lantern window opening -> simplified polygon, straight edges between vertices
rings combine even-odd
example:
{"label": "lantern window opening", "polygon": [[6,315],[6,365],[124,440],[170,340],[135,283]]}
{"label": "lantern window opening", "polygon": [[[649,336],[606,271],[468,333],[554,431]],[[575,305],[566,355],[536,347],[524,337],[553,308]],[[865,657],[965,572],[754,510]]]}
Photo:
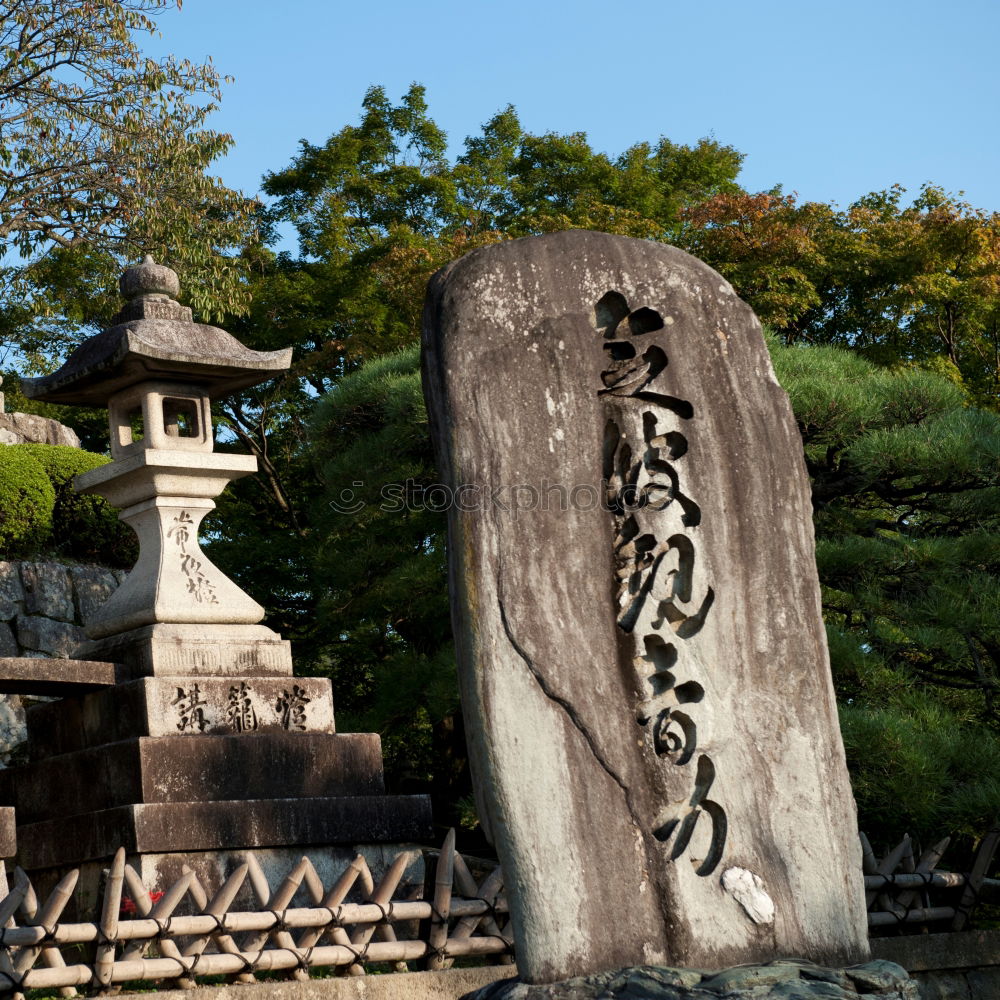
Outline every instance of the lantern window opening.
{"label": "lantern window opening", "polygon": [[165,432],[168,437],[192,438],[197,439],[201,437],[198,402],[193,399],[168,396],[163,398],[163,423]]}

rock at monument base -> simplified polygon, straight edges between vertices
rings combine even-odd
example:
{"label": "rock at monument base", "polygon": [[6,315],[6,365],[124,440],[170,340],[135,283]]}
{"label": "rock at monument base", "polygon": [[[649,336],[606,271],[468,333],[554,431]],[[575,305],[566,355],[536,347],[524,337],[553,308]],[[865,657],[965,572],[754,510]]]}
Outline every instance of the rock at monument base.
{"label": "rock at monument base", "polygon": [[461,1000],[717,1000],[720,996],[730,1000],[857,1000],[861,997],[885,1000],[921,1000],[917,984],[902,967],[890,962],[876,961],[842,969],[829,969],[806,962],[783,960],[760,966],[742,966],[715,973],[653,966],[634,967],[547,984],[530,985],[516,979],[502,980],[465,995]]}
{"label": "rock at monument base", "polygon": [[476,249],[435,276],[430,283],[424,321],[424,383],[439,469],[456,500],[449,511],[450,583],[462,696],[483,825],[493,838],[507,877],[520,974],[529,982],[546,982],[637,963],[716,968],[792,954],[834,966],[869,958],[856,817],[839,730],[820,606],[809,488],[801,441],[787,397],[774,378],[759,322],[720,275],[675,247],[573,230]]}

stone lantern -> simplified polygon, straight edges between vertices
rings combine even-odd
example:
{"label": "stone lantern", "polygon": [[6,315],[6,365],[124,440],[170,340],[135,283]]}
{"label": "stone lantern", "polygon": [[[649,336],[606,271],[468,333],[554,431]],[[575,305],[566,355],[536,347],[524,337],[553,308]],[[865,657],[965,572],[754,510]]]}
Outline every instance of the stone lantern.
{"label": "stone lantern", "polygon": [[[28,709],[28,765],[0,771],[0,804],[17,807],[19,862],[43,888],[70,866],[81,866],[81,885],[95,887],[110,856],[123,844],[147,885],[164,885],[189,865],[208,889],[217,889],[234,852],[257,847],[279,872],[309,844],[311,854],[341,865],[364,845],[408,842],[431,834],[429,799],[385,794],[379,735],[335,733],[332,691],[327,678],[293,677],[290,644],[260,623],[265,610],[209,561],[198,545],[198,526],[228,482],[256,471],[254,456],[214,452],[210,402],[288,369],[292,351],[253,352],[221,329],[192,322],[191,311],[174,300],[180,291],[176,274],[148,258],[125,271],[120,284],[127,303],[110,328],[82,344],[57,372],[23,382],[26,395],[44,401],[108,407],[113,461],[76,477],[76,489],[105,497],[140,537],[140,556],[127,578],[88,625],[89,641],[55,678],[69,696]],[[74,680],[74,666],[92,682],[88,694]]]}
{"label": "stone lantern", "polygon": [[146,257],[142,264],[126,270],[119,283],[127,303],[109,330],[82,344],[55,374],[23,382],[28,397],[49,401],[108,408],[113,462],[77,477],[77,490],[104,496],[138,535],[141,553],[133,572],[87,626],[88,636],[98,641],[85,651],[91,659],[120,659],[144,674],[202,672],[207,668],[244,672],[250,665],[275,673],[291,673],[289,649],[274,632],[257,625],[265,610],[210,562],[198,545],[198,527],[228,482],[257,471],[256,459],[250,455],[214,453],[211,400],[272,377],[290,366],[291,349],[264,353],[249,350],[224,330],[192,322],[191,310],[174,301],[180,290],[176,273]]}

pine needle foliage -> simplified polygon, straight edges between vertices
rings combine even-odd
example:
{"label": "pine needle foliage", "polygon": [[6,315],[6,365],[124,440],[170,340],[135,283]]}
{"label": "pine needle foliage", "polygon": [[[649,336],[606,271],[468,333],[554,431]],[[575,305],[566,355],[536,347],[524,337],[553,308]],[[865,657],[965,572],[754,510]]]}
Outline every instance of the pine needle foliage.
{"label": "pine needle foliage", "polygon": [[456,823],[458,801],[470,787],[459,707],[446,584],[445,516],[436,477],[421,386],[418,348],[414,346],[368,363],[346,377],[319,403],[311,425],[312,448],[323,487],[322,502],[314,508],[316,586],[326,654],[324,667],[335,680],[342,727],[382,733],[389,784],[398,789],[430,789],[439,821]]}
{"label": "pine needle foliage", "polygon": [[863,828],[886,847],[908,832],[927,842],[949,832],[981,835],[1000,812],[1000,702],[996,699],[1000,680],[1000,416],[969,405],[961,385],[940,371],[913,367],[881,368],[846,350],[826,347],[786,347],[770,343],[778,378],[789,393],[802,436],[813,487],[818,565],[843,732]]}

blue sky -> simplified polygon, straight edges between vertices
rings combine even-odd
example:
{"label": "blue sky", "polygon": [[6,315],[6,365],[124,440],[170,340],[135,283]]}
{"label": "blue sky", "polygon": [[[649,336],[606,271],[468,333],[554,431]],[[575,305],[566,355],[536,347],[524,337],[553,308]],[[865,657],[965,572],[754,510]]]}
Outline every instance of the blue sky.
{"label": "blue sky", "polygon": [[746,153],[741,183],[753,191],[780,184],[804,198],[848,204],[865,192],[899,182],[915,193],[928,180],[965,196],[981,209],[1000,210],[1000,63],[994,50],[1000,33],[1000,3],[994,0],[954,0],[947,5],[919,0],[714,2],[699,4],[646,0],[612,3],[589,0],[436,0],[347,4],[333,0],[185,0],[182,10],[161,16],[162,39],[146,47],[200,60],[210,55],[220,70],[236,78],[227,88],[213,127],[233,133],[238,145],[216,169],[228,184],[256,193],[262,173],[288,165],[302,137],[317,144],[358,116],[364,91],[380,83],[396,101],[414,80],[425,85],[431,114],[458,150],[463,138],[511,102],[528,131],[586,132],[595,148],[615,155],[634,142],[666,136],[688,144],[707,134]]}

